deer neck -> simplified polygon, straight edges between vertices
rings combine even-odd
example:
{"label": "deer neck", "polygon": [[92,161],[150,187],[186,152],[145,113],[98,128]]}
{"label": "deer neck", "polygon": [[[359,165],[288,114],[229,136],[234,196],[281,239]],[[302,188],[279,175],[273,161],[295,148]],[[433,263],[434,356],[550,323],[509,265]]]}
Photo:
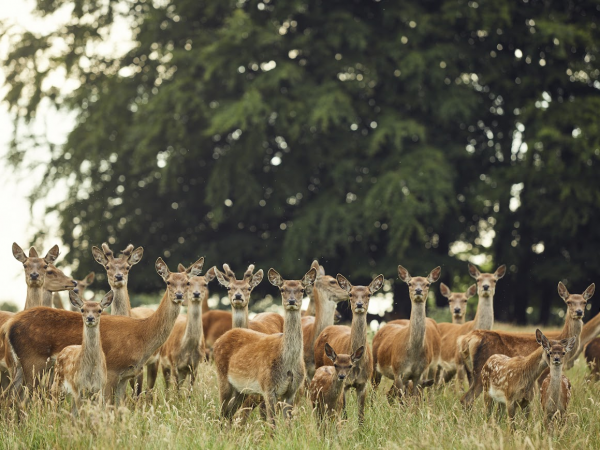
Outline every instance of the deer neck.
{"label": "deer neck", "polygon": [[409,353],[418,352],[422,349],[424,345],[426,325],[426,303],[424,302],[419,303],[413,302],[412,305],[409,326],[409,334],[408,349]]}
{"label": "deer neck", "polygon": [[[352,353],[362,346],[365,346],[367,341],[367,313],[359,314],[353,313],[351,327],[351,334],[350,338],[351,344],[351,353]],[[362,358],[361,361],[365,361]]]}
{"label": "deer neck", "polygon": [[559,336],[559,339],[566,339],[575,336],[579,339],[582,333],[583,323],[581,319],[573,319],[569,313],[568,313],[562,330]]}
{"label": "deer neck", "polygon": [[182,347],[196,347],[198,346],[203,335],[202,318],[202,305],[197,302],[190,302],[188,309],[185,333],[183,339],[183,343]]}
{"label": "deer neck", "polygon": [[549,397],[555,400],[555,405],[559,403],[556,400],[560,397],[562,380],[562,370],[563,368],[561,364],[557,366],[552,364],[550,367],[550,379],[548,391]]}
{"label": "deer neck", "polygon": [[27,293],[25,305],[24,309],[29,309],[34,307],[43,306],[43,299],[44,291],[42,286],[38,287],[34,287],[27,285]]}
{"label": "deer neck", "polygon": [[453,314],[452,319],[452,323],[455,324],[461,324],[461,325],[465,323],[465,321],[464,316],[460,318],[455,318]]}
{"label": "deer neck", "polygon": [[101,346],[100,325],[93,327],[88,327],[84,325],[81,353],[81,366],[82,375],[87,378],[91,375],[94,375],[97,371],[97,367],[101,364],[105,357]]}
{"label": "deer neck", "polygon": [[534,383],[548,366],[546,362],[543,358],[543,348],[540,346],[537,350],[533,352],[524,359],[522,369],[522,378],[524,385],[524,389],[528,391],[532,388]]}
{"label": "deer neck", "polygon": [[311,291],[310,289],[309,292],[309,301],[308,306],[306,312],[309,315],[311,315],[316,317],[316,308],[314,296],[317,295],[317,289],[316,284]]}
{"label": "deer neck", "polygon": [[491,330],[493,326],[494,321],[493,300],[493,296],[487,297],[480,296],[476,313],[474,320],[474,325],[473,329]]}
{"label": "deer neck", "polygon": [[127,286],[117,288],[113,288],[114,298],[112,304],[111,311],[111,315],[131,316],[131,308],[129,296]]}
{"label": "deer neck", "polygon": [[232,328],[248,328],[248,308],[246,307],[244,308],[232,308]]}
{"label": "deer neck", "polygon": [[202,313],[205,313],[209,311],[210,309],[208,303],[208,295],[206,295],[203,300],[202,303]]}
{"label": "deer neck", "polygon": [[51,291],[45,290],[44,289],[43,293],[41,306],[48,307],[52,307],[53,304],[52,299],[53,294]]}
{"label": "deer neck", "polygon": [[337,304],[333,301],[331,301],[329,296],[324,292],[319,291],[315,286],[313,289],[313,298],[311,302],[314,306],[315,321],[314,325],[313,342],[313,346],[316,339],[323,330],[334,323],[334,316]]}
{"label": "deer neck", "polygon": [[293,366],[298,361],[303,359],[303,339],[301,321],[301,314],[300,310],[288,310],[286,309],[284,313],[284,326],[282,339],[282,353],[283,367],[288,368]]}
{"label": "deer neck", "polygon": [[142,320],[144,324],[147,338],[145,352],[143,360],[145,362],[166,340],[170,334],[181,309],[181,304],[172,302],[168,295],[167,291],[165,291],[158,308],[152,315]]}
{"label": "deer neck", "polygon": [[581,334],[581,341],[580,348],[582,348],[586,345],[597,336],[600,332],[600,313],[599,313],[591,319],[582,327]]}

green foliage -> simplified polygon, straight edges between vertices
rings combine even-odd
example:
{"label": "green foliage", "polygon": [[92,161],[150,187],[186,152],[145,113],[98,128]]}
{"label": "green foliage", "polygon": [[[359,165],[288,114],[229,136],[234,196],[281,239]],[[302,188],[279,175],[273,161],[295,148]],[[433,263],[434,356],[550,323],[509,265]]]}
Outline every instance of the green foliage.
{"label": "green foliage", "polygon": [[[488,254],[497,263],[507,263],[511,271],[498,287],[502,317],[525,321],[527,306],[541,307],[542,320],[548,320],[551,304],[560,302],[554,291],[557,280],[567,280],[577,292],[593,281],[600,267],[597,251],[600,195],[594,187],[599,155],[598,6],[596,2],[428,1],[424,2],[356,1],[201,2],[182,0],[167,2],[78,0],[65,27],[44,35],[17,32],[5,64],[6,100],[19,126],[33,120],[43,99],[76,114],[76,125],[64,146],[52,149],[53,160],[35,192],[42,197],[57,183],[67,180],[68,199],[50,208],[60,216],[60,234],[68,250],[65,259],[81,272],[98,268],[90,256],[91,247],[107,240],[122,249],[129,242],[146,247],[146,262],[137,267],[129,283],[133,292],[154,292],[162,286],[150,263],[160,254],[173,265],[205,255],[209,265],[227,262],[238,272],[251,261],[264,268],[276,266],[290,274],[304,273],[312,258],[319,258],[328,269],[365,282],[376,272],[394,278],[398,262],[421,274],[441,263],[445,282],[465,272],[464,255],[451,256],[448,251],[457,240],[471,245],[469,254]],[[104,39],[119,14],[125,15],[133,34],[133,48],[124,55],[105,55],[92,50]],[[34,140],[22,132],[16,135],[9,158],[18,165]],[[79,87],[66,92],[48,80],[60,70]],[[54,13],[65,2],[38,0],[37,9],[42,16]],[[496,233],[490,248],[483,245],[489,232]]]}

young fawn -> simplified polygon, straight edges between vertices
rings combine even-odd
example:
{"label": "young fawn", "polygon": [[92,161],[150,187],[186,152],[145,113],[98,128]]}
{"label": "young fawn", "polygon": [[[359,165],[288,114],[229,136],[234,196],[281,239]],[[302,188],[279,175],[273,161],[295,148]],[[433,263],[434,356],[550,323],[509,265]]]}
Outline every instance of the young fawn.
{"label": "young fawn", "polygon": [[83,339],[81,345],[71,345],[63,348],[56,358],[54,380],[54,391],[62,390],[71,395],[73,399],[72,404],[72,414],[77,416],[82,397],[93,397],[98,396],[101,402],[103,401],[103,392],[107,383],[107,368],[105,355],[102,349],[100,333],[100,318],[103,310],[107,308],[112,303],[114,296],[112,291],[108,292],[100,303],[92,301],[84,301],[73,291],[69,291],[69,298],[72,305],[80,310],[83,321]]}
{"label": "young fawn", "polygon": [[571,385],[569,379],[562,373],[564,364],[566,361],[568,352],[570,352],[575,344],[575,338],[561,341],[552,341],[552,345],[550,349],[545,349],[548,355],[550,371],[549,376],[544,379],[540,390],[542,407],[545,413],[545,420],[547,426],[555,417],[560,420],[564,415],[568,406],[571,395]]}
{"label": "young fawn", "polygon": [[328,358],[333,362],[333,366],[321,366],[315,373],[309,387],[309,393],[313,408],[317,409],[320,418],[322,419],[326,416],[333,417],[341,411],[343,407],[343,397],[345,381],[356,362],[362,358],[365,347],[363,346],[359,347],[352,355],[344,354],[337,355],[333,348],[327,342],[325,345],[325,352]]}
{"label": "young fawn", "polygon": [[513,421],[517,404],[525,410],[533,397],[535,382],[549,364],[549,360],[554,351],[565,352],[571,351],[577,341],[577,337],[555,341],[549,341],[538,328],[535,335],[539,348],[527,356],[516,356],[511,358],[505,355],[497,354],[492,355],[483,367],[481,374],[484,396],[484,401],[489,415],[493,413],[494,402],[505,405],[509,419]]}

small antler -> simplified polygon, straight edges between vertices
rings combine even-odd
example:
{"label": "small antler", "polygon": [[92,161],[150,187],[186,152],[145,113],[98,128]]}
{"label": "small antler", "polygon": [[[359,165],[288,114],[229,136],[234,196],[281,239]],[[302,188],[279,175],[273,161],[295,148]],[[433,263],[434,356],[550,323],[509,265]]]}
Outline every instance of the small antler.
{"label": "small antler", "polygon": [[129,257],[133,251],[134,247],[132,244],[129,244],[125,249],[121,251],[121,254],[125,256]]}
{"label": "small antler", "polygon": [[102,250],[106,257],[114,259],[114,255],[107,243],[102,243]]}
{"label": "small antler", "polygon": [[225,263],[224,262],[223,267],[225,273],[228,277],[232,277],[235,281],[235,278],[236,280],[234,272],[231,270],[229,265]]}
{"label": "small antler", "polygon": [[245,273],[243,278],[246,280],[250,280],[252,277],[255,266],[254,264],[250,264],[247,269]]}

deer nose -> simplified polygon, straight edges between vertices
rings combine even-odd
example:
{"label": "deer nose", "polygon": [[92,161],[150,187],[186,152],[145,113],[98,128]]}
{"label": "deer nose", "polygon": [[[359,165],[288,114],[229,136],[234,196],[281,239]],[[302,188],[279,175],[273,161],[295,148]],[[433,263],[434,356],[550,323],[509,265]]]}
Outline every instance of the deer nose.
{"label": "deer nose", "polygon": [[95,320],[93,316],[88,316],[87,318],[87,322],[94,322],[94,320]]}
{"label": "deer nose", "polygon": [[454,309],[454,313],[457,314],[458,314],[462,311],[461,310],[459,307],[455,307]]}
{"label": "deer nose", "polygon": [[238,293],[239,294],[235,294],[234,298],[237,300],[242,300],[242,295]]}
{"label": "deer nose", "polygon": [[75,293],[79,293],[79,288],[74,288],[73,291]]}
{"label": "deer nose", "polygon": [[180,300],[183,299],[183,293],[179,292],[178,291],[175,295],[176,299]]}
{"label": "deer nose", "polygon": [[338,378],[341,380],[344,380],[346,377],[346,375],[344,374],[338,374]]}
{"label": "deer nose", "polygon": [[416,290],[415,288],[415,292],[417,295],[421,295],[423,291],[421,288],[417,288]]}
{"label": "deer nose", "polygon": [[297,302],[296,299],[292,298],[288,299],[288,304],[291,306],[295,306]]}
{"label": "deer nose", "polygon": [[364,307],[364,303],[362,302],[357,302],[356,305],[357,308],[362,309]]}
{"label": "deer nose", "polygon": [[39,273],[32,273],[31,272],[30,277],[32,280],[37,280],[39,277]]}
{"label": "deer nose", "polygon": [[200,292],[198,291],[197,291],[193,292],[194,299],[195,298],[199,298],[200,296]]}
{"label": "deer nose", "polygon": [[584,315],[584,311],[580,309],[579,309],[577,310],[576,311],[576,315],[580,317]]}
{"label": "deer nose", "polygon": [[78,282],[76,280],[72,280],[73,285],[76,286],[78,285]]}
{"label": "deer nose", "polygon": [[483,289],[484,291],[488,291],[489,289],[489,285],[483,285]]}
{"label": "deer nose", "polygon": [[115,277],[116,281],[122,281],[123,279],[123,275],[121,274],[116,274]]}

